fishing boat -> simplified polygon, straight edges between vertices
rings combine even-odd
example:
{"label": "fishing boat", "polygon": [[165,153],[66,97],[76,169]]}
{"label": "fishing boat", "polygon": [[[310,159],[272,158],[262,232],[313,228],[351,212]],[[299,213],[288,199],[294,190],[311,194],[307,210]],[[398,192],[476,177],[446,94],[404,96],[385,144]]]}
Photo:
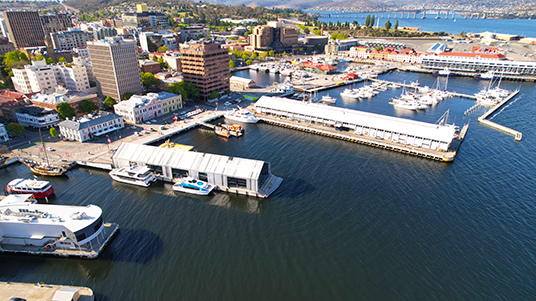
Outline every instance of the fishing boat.
{"label": "fishing boat", "polygon": [[60,176],[64,175],[68,170],[62,166],[53,166],[50,164],[47,152],[47,147],[46,147],[42,137],[41,131],[39,128],[39,132],[41,141],[41,146],[42,146],[45,158],[45,163],[33,162],[28,162],[24,161],[24,164],[34,173],[39,175],[48,176]]}
{"label": "fishing boat", "polygon": [[229,138],[231,135],[230,131],[225,127],[221,125],[216,125],[214,129],[215,133],[220,136],[227,138]]}
{"label": "fishing boat", "polygon": [[336,102],[336,98],[334,98],[328,95],[324,95],[324,97],[323,95],[320,101],[324,103],[326,103],[335,104]]}
{"label": "fishing boat", "polygon": [[199,195],[208,195],[214,188],[214,186],[203,181],[190,177],[184,177],[186,178],[181,178],[175,182],[173,186],[173,190],[176,191],[182,192]]}
{"label": "fishing boat", "polygon": [[241,125],[237,124],[227,125],[229,124],[222,124],[221,126],[226,128],[232,136],[234,136],[239,137],[243,135],[244,131],[244,130]]}
{"label": "fishing boat", "polygon": [[243,123],[257,123],[259,119],[249,112],[248,110],[244,109],[233,109],[235,110],[227,111],[223,116],[227,119]]}
{"label": "fishing boat", "polygon": [[6,192],[10,194],[32,194],[33,197],[38,198],[46,198],[54,194],[54,190],[50,183],[46,181],[34,179],[19,179],[21,178],[12,180],[8,183],[6,188]]}
{"label": "fishing boat", "polygon": [[147,187],[151,185],[151,183],[155,182],[156,178],[150,169],[146,166],[133,166],[129,167],[125,167],[117,169],[113,169],[109,174],[113,180],[124,183],[131,184],[139,186]]}

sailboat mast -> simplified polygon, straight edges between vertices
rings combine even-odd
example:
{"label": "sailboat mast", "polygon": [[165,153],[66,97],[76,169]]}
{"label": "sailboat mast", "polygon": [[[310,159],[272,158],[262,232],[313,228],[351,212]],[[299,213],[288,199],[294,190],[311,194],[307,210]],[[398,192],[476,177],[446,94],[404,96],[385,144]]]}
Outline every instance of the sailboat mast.
{"label": "sailboat mast", "polygon": [[42,137],[41,128],[39,128],[39,130],[40,138],[43,149],[44,152],[47,165],[47,166],[49,165],[49,161],[48,156],[47,154],[45,145]]}

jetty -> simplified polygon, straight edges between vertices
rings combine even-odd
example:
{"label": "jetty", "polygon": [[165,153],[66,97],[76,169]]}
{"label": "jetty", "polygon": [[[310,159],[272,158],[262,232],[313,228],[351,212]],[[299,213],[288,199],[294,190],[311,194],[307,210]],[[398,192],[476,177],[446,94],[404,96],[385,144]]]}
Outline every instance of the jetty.
{"label": "jetty", "polygon": [[479,122],[512,135],[517,142],[521,141],[522,137],[522,133],[518,131],[511,129],[507,127],[488,120],[489,117],[506,104],[514,97],[519,93],[519,90],[516,90],[507,97],[495,105],[489,110],[477,119]]}
{"label": "jetty", "polygon": [[94,301],[94,296],[93,291],[87,287],[70,286],[60,285],[55,285],[40,283],[30,283],[8,282],[0,282],[0,300],[14,300],[10,298],[21,298],[16,300],[40,301],[63,300]]}

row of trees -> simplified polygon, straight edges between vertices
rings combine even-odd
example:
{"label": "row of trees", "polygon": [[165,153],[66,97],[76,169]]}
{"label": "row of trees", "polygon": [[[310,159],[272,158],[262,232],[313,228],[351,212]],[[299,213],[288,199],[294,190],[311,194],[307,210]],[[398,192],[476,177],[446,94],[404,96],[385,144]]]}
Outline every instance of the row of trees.
{"label": "row of trees", "polygon": [[[62,119],[71,118],[75,116],[76,116],[76,112],[74,108],[69,104],[65,102],[58,105],[58,113]],[[77,107],[80,112],[86,114],[94,112],[94,111],[99,109],[99,107],[90,100],[88,99],[87,99],[83,101]]]}

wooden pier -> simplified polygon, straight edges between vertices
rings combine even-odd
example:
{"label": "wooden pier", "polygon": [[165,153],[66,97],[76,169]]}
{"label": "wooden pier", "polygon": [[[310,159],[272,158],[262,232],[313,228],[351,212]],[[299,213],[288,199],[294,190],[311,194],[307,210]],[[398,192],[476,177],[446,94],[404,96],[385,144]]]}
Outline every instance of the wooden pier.
{"label": "wooden pier", "polygon": [[520,92],[516,90],[503,100],[494,106],[484,114],[478,118],[478,121],[484,124],[489,126],[507,133],[514,136],[515,141],[521,141],[522,137],[522,133],[514,130],[502,125],[501,125],[486,119],[507,103]]}

